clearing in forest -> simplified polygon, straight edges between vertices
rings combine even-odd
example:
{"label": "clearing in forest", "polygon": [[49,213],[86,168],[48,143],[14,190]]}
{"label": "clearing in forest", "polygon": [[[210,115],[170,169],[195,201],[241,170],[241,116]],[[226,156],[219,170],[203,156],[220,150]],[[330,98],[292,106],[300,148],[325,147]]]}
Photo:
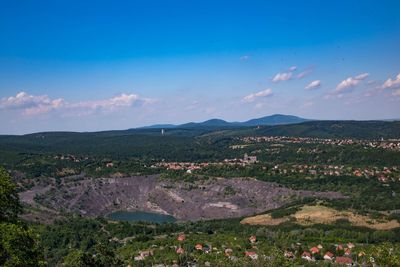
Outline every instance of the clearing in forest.
{"label": "clearing in forest", "polygon": [[272,225],[270,226],[278,225],[285,222],[291,221],[304,226],[316,224],[332,224],[340,220],[346,220],[354,226],[365,227],[378,230],[388,230],[400,227],[400,223],[395,220],[388,220],[385,218],[376,219],[369,217],[371,216],[360,215],[350,211],[341,211],[328,207],[320,205],[305,205],[298,211],[293,214],[279,218],[272,218],[271,214],[264,214],[246,218],[241,221],[242,224],[259,225]]}

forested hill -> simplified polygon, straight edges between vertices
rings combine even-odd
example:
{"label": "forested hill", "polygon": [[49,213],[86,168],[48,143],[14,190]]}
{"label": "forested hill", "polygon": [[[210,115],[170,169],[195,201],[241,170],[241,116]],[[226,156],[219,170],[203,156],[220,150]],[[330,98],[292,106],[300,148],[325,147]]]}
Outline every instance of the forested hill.
{"label": "forested hill", "polygon": [[310,137],[331,138],[345,138],[368,139],[395,139],[400,138],[400,121],[389,122],[383,121],[311,121],[298,124],[280,125],[271,127],[267,126],[261,127],[253,132],[257,135],[288,136]]}
{"label": "forested hill", "polygon": [[217,148],[216,144],[237,136],[252,136],[256,135],[287,136],[333,138],[378,139],[400,138],[400,122],[368,121],[311,121],[298,124],[254,127],[246,127],[230,128],[214,126],[210,127],[183,129],[185,128],[169,129],[162,135],[159,129],[137,129],[121,131],[94,132],[86,133],[64,132],[54,132],[38,133],[20,136],[6,135],[0,136],[0,150],[4,153],[11,151],[15,153],[44,153],[48,152],[55,153],[92,154],[100,153],[104,155],[113,154],[146,157],[144,156],[155,157],[171,154],[178,153],[177,158],[187,157],[189,160],[193,155],[193,151],[201,152],[211,157]]}

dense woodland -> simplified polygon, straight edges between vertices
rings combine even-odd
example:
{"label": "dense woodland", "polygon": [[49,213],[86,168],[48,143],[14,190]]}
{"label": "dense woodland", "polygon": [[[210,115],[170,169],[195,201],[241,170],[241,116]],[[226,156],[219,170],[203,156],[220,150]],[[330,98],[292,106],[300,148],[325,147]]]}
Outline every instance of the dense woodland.
{"label": "dense woodland", "polygon": [[[147,222],[113,222],[105,218],[92,218],[66,214],[49,224],[40,224],[22,220],[19,216],[33,207],[19,202],[18,192],[40,185],[60,182],[61,177],[71,177],[78,180],[82,177],[124,177],[140,174],[161,174],[160,179],[170,179],[177,182],[193,183],[201,179],[247,177],[278,184],[293,189],[341,192],[345,198],[333,200],[311,198],[297,199],[278,209],[265,212],[273,218],[281,218],[296,213],[303,205],[319,203],[340,210],[348,210],[377,219],[387,219],[400,221],[400,151],[363,147],[357,144],[342,146],[323,144],[300,144],[250,143],[238,149],[231,149],[235,145],[244,145],[240,138],[247,136],[300,136],[326,138],[352,138],[361,140],[400,139],[400,122],[316,122],[312,121],[299,124],[242,128],[224,127],[169,129],[162,136],[159,129],[143,129],[94,133],[40,133],[22,136],[0,136],[0,163],[5,169],[0,169],[0,266],[128,266],[149,266],[156,264],[187,266],[191,264],[218,266],[315,266],[316,263],[304,261],[300,254],[312,246],[323,245],[323,252],[335,250],[334,244],[356,243],[354,254],[365,253],[357,262],[372,265],[371,256],[378,266],[400,266],[400,228],[381,230],[354,226],[346,220],[338,221],[333,224],[318,224],[303,226],[291,220],[276,226],[256,226],[240,224],[241,218],[234,219],[154,224]],[[208,166],[189,173],[184,170],[170,170],[160,167],[157,162],[209,162]],[[242,158],[244,154],[257,156],[258,161],[253,164],[221,164],[226,159]],[[264,256],[255,261],[243,256],[246,251],[255,249],[247,238],[251,235],[257,236],[256,252]],[[354,170],[372,169],[376,174],[388,169],[384,183],[375,175],[354,175]],[[315,172],[289,172],[294,165],[314,165]],[[204,253],[194,249],[197,242],[217,248],[213,253]],[[322,173],[329,166],[340,166],[341,175],[329,175]],[[154,250],[153,255],[139,261],[134,260],[141,250]],[[235,262],[225,256],[222,251],[227,248],[232,248]],[[283,256],[285,251],[292,251],[295,255],[294,259]],[[321,255],[315,257],[319,266],[331,264],[320,260]],[[183,241],[177,241],[177,236],[184,232],[187,238]],[[186,252],[180,254],[175,253],[179,246]],[[234,191],[227,189],[226,195],[235,195]]]}

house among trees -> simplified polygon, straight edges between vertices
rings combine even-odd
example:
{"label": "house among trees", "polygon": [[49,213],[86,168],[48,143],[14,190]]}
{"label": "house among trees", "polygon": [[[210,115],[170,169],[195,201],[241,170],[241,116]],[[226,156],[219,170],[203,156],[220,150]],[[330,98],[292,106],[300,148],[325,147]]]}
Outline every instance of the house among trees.
{"label": "house among trees", "polygon": [[347,247],[350,249],[352,249],[356,246],[354,244],[349,242],[347,245]]}
{"label": "house among trees", "polygon": [[226,248],[224,252],[225,252],[225,255],[229,257],[230,256],[232,255],[233,251],[231,248]]}
{"label": "house among trees", "polygon": [[134,257],[135,262],[136,261],[140,261],[145,259],[145,258],[153,255],[153,251],[151,250],[146,250],[142,251],[139,251],[139,255]]}
{"label": "house among trees", "polygon": [[302,254],[301,258],[308,261],[312,261],[313,260],[310,253],[306,251],[305,250]]}
{"label": "house among trees", "polygon": [[250,244],[251,243],[253,244],[256,243],[257,239],[255,235],[253,235],[249,237]]}
{"label": "house among trees", "polygon": [[323,260],[332,261],[334,258],[334,254],[328,251],[329,252],[326,252],[323,258],[325,259]]}
{"label": "house among trees", "polygon": [[318,254],[319,253],[319,249],[316,247],[312,247],[310,250],[311,253],[314,254]]}
{"label": "house among trees", "polygon": [[285,251],[284,254],[285,257],[288,258],[293,259],[295,256],[293,252],[289,251]]}
{"label": "house among trees", "polygon": [[186,238],[185,234],[179,234],[177,240],[182,242],[182,240],[183,242]]}
{"label": "house among trees", "polygon": [[352,266],[353,264],[353,262],[351,258],[347,257],[336,257],[336,258],[335,262],[339,264],[342,264],[348,266]]}
{"label": "house among trees", "polygon": [[250,156],[246,153],[245,153],[243,158],[243,162],[246,163],[253,164],[251,163],[256,163],[257,161],[257,157],[255,156]]}
{"label": "house among trees", "polygon": [[106,167],[109,168],[111,168],[115,165],[111,162],[107,162],[109,163],[106,163]]}
{"label": "house among trees", "polygon": [[258,254],[256,252],[252,251],[246,251],[245,254],[245,256],[249,257],[253,260],[257,260],[258,258]]}
{"label": "house among trees", "polygon": [[184,254],[185,252],[185,250],[181,247],[179,247],[176,251],[177,254]]}

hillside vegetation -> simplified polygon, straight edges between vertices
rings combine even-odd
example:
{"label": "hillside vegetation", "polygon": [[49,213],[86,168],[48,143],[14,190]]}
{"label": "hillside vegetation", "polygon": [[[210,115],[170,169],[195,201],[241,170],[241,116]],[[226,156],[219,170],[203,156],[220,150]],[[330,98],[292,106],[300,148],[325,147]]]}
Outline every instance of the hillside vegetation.
{"label": "hillside vegetation", "polygon": [[[400,122],[362,121],[312,121],[288,125],[240,127],[220,126],[221,121],[210,121],[211,125],[182,128],[167,128],[163,134],[157,128],[89,133],[57,132],[41,133],[19,136],[0,136],[0,164],[8,171],[1,171],[0,266],[100,266],[104,267],[129,266],[330,266],[341,257],[356,264],[387,266],[400,266]],[[169,223],[112,221],[108,215],[116,211],[140,211],[174,216],[177,222]],[[334,255],[332,260],[324,261],[323,256],[328,252]]]}

